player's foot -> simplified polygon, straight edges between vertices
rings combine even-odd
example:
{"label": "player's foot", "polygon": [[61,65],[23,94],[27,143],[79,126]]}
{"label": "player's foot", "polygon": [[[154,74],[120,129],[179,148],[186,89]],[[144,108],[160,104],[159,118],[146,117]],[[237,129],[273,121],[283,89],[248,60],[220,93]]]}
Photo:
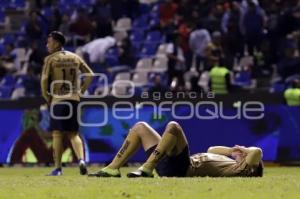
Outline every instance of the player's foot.
{"label": "player's foot", "polygon": [[57,168],[53,170],[48,174],[46,175],[48,176],[61,176],[62,174],[62,169],[61,168]]}
{"label": "player's foot", "polygon": [[150,171],[145,171],[147,170],[142,167],[141,167],[139,168],[135,171],[128,173],[127,176],[129,178],[145,177],[151,178],[154,177],[153,173]]}
{"label": "player's foot", "polygon": [[111,169],[107,167],[104,168],[99,171],[95,173],[88,174],[89,177],[121,177],[121,175],[119,169]]}
{"label": "player's foot", "polygon": [[79,166],[80,174],[82,175],[86,175],[88,172],[85,161],[81,160],[79,162]]}

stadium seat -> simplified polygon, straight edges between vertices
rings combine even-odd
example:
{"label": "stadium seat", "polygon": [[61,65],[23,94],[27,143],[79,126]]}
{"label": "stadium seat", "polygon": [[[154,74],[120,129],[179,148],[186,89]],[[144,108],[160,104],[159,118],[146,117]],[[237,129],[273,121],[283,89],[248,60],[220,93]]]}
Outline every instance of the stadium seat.
{"label": "stadium seat", "polygon": [[132,24],[132,22],[130,18],[124,17],[126,18],[122,18],[118,20],[114,29],[116,31],[127,31],[131,30]]}
{"label": "stadium seat", "polygon": [[285,91],[286,87],[286,86],[281,80],[277,80],[279,81],[276,81],[272,84],[270,90],[268,90],[272,93],[283,93]]}
{"label": "stadium seat", "polygon": [[148,29],[148,23],[149,17],[148,15],[144,15],[134,20],[133,25],[133,29],[140,29],[144,30]]}
{"label": "stadium seat", "polygon": [[156,43],[145,43],[143,46],[143,47],[139,55],[140,59],[141,58],[151,57],[155,55],[157,46]]}
{"label": "stadium seat", "polygon": [[9,5],[9,7],[18,9],[19,8],[25,8],[26,4],[25,5],[25,0],[12,0]]}
{"label": "stadium seat", "polygon": [[168,44],[160,44],[158,48],[156,53],[156,57],[166,57],[167,55],[167,50]]}
{"label": "stadium seat", "polygon": [[200,76],[199,81],[199,86],[201,86],[205,92],[208,92],[209,90],[209,84],[210,78],[209,71],[203,71]]}
{"label": "stadium seat", "polygon": [[1,6],[0,9],[0,24],[5,22],[5,15],[4,10],[1,9]]}
{"label": "stadium seat", "polygon": [[139,9],[140,13],[150,13],[152,8],[152,6],[150,4],[142,3],[139,5]]}
{"label": "stadium seat", "polygon": [[110,66],[115,66],[119,64],[119,58],[118,60],[119,55],[118,48],[114,47],[112,48],[111,48],[106,52],[105,56],[105,60],[106,64],[108,64]]}
{"label": "stadium seat", "polygon": [[148,84],[148,72],[137,72],[133,74],[132,81],[136,87],[140,87],[144,86]]}
{"label": "stadium seat", "polygon": [[9,99],[13,90],[13,87],[11,86],[0,86],[0,98],[3,99]]}
{"label": "stadium seat", "polygon": [[130,41],[133,42],[137,43],[139,42],[143,42],[144,40],[144,32],[140,30],[136,30],[132,31],[132,32],[130,36]]}
{"label": "stadium seat", "polygon": [[25,97],[25,91],[26,91],[25,87],[19,87],[15,88],[12,92],[11,97],[11,99],[18,99],[24,97]]}
{"label": "stadium seat", "polygon": [[14,43],[15,42],[15,38],[13,34],[5,34],[1,40],[1,43],[5,44],[3,45]]}
{"label": "stadium seat", "polygon": [[52,15],[53,14],[52,11],[51,7],[47,6],[48,7],[44,7],[41,11],[42,15],[46,17],[46,18],[50,18]]}
{"label": "stadium seat", "polygon": [[162,34],[158,31],[153,31],[148,33],[146,38],[146,42],[153,43],[161,43],[162,41]]}
{"label": "stadium seat", "polygon": [[148,72],[152,70],[152,61],[154,61],[150,58],[142,58],[144,59],[140,59],[137,63],[135,70],[137,72]]}
{"label": "stadium seat", "polygon": [[117,83],[117,82],[116,80],[113,84],[111,93],[115,96],[121,96],[128,95],[133,92],[132,87],[132,86],[129,81],[127,82]]}
{"label": "stadium seat", "polygon": [[120,72],[122,73],[118,73],[115,78],[115,80],[130,80],[131,74],[128,72]]}
{"label": "stadium seat", "polygon": [[14,86],[15,82],[15,78],[11,75],[8,75],[4,76],[0,83],[0,86]]}
{"label": "stadium seat", "polygon": [[151,19],[149,25],[151,30],[152,29],[153,29],[159,26],[160,24],[160,19],[158,18],[155,18]]}
{"label": "stadium seat", "polygon": [[168,58],[166,57],[160,57],[158,58],[154,61],[154,62],[152,70],[154,72],[158,72],[162,73],[167,71],[168,69]]}
{"label": "stadium seat", "polygon": [[251,84],[251,75],[250,71],[240,71],[242,72],[238,72],[235,76],[235,84],[241,86],[250,86]]}

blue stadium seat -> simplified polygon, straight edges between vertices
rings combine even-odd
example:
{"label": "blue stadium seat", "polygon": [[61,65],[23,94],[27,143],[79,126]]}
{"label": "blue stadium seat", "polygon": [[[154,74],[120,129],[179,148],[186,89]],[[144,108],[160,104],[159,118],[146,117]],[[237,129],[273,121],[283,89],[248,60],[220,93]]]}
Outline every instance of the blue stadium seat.
{"label": "blue stadium seat", "polygon": [[110,66],[115,66],[119,65],[119,60],[117,56],[111,55],[106,55],[105,60],[106,64]]}
{"label": "blue stadium seat", "polygon": [[237,73],[235,77],[235,83],[241,86],[250,86],[251,84],[251,73],[248,71],[242,71],[238,73]]}
{"label": "blue stadium seat", "polygon": [[10,4],[9,3],[9,7],[14,8],[24,8],[25,6],[25,0],[12,0]]}
{"label": "blue stadium seat", "polygon": [[148,25],[149,15],[144,15],[134,20],[132,29],[140,29],[144,30],[148,29]]}
{"label": "blue stadium seat", "polygon": [[105,60],[106,64],[108,64],[110,66],[115,66],[119,64],[119,58],[118,60],[119,54],[118,48],[114,47],[110,48],[106,53],[105,56]]}
{"label": "blue stadium seat", "polygon": [[139,55],[141,49],[142,43],[140,42],[132,42],[131,45],[131,50],[134,55]]}
{"label": "blue stadium seat", "polygon": [[3,11],[0,7],[0,23],[4,23],[5,21],[5,16],[4,9]]}
{"label": "blue stadium seat", "polygon": [[5,48],[3,44],[1,42],[0,44],[0,56],[3,55],[4,51],[5,53]]}
{"label": "blue stadium seat", "polygon": [[15,82],[15,78],[11,75],[7,75],[5,76],[4,76],[0,83],[0,86],[9,86],[7,87],[11,86],[14,86]]}
{"label": "blue stadium seat", "polygon": [[131,32],[130,38],[131,42],[143,42],[144,38],[144,31],[140,30],[135,30]]}
{"label": "blue stadium seat", "polygon": [[150,13],[152,9],[152,6],[148,4],[144,4],[142,2],[139,6],[139,9],[140,13]]}
{"label": "blue stadium seat", "polygon": [[14,35],[10,34],[5,34],[3,37],[3,43],[4,45],[14,43],[15,41]]}
{"label": "blue stadium seat", "polygon": [[0,8],[7,8],[10,2],[9,1],[1,0],[0,1]]}
{"label": "blue stadium seat", "polygon": [[47,6],[48,7],[44,7],[41,11],[42,15],[46,17],[46,18],[50,18],[52,15],[53,14],[52,11],[51,7]]}
{"label": "blue stadium seat", "polygon": [[283,93],[285,91],[286,87],[286,86],[283,82],[279,81],[274,82],[271,86],[270,91],[276,93]]}
{"label": "blue stadium seat", "polygon": [[155,55],[157,47],[157,44],[153,43],[145,43],[143,46],[143,47],[139,55],[140,59],[141,58],[151,57]]}
{"label": "blue stadium seat", "polygon": [[163,39],[162,34],[158,31],[153,31],[148,33],[146,38],[146,42],[150,42],[153,43],[153,42],[157,43],[161,43]]}
{"label": "blue stadium seat", "polygon": [[10,98],[13,90],[13,87],[7,86],[2,86],[4,87],[0,86],[0,98],[2,99],[6,99]]}
{"label": "blue stadium seat", "polygon": [[160,19],[158,18],[152,18],[150,21],[149,26],[150,24],[150,28],[152,28],[156,27],[160,25]]}

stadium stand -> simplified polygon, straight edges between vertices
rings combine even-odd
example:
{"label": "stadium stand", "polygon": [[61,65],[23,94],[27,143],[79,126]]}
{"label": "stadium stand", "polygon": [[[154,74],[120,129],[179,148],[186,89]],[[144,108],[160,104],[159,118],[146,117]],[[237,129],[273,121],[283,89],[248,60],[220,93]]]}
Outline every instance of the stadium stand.
{"label": "stadium stand", "polygon": [[[299,5],[293,1],[277,1],[263,0],[257,1],[245,0],[233,2],[224,0],[207,1],[185,0],[173,0],[169,1],[159,0],[121,1],[117,3],[113,1],[83,0],[60,0],[52,2],[42,2],[38,3],[24,0],[13,0],[9,1],[0,1],[0,58],[1,98],[6,99],[26,96],[28,92],[22,91],[24,87],[18,75],[27,73],[31,67],[30,56],[32,54],[31,43],[35,41],[46,56],[44,43],[48,33],[51,29],[56,28],[64,31],[68,39],[66,49],[75,52],[77,48],[98,38],[102,16],[112,25],[112,32],[108,31],[102,34],[116,38],[116,44],[105,52],[104,61],[91,64],[95,71],[106,73],[112,86],[115,80],[121,79],[132,80],[137,86],[147,90],[151,84],[148,76],[151,72],[161,74],[167,77],[170,71],[170,63],[169,58],[177,53],[176,49],[172,54],[168,54],[169,43],[177,42],[183,52],[185,58],[184,65],[185,69],[182,75],[192,74],[199,80],[198,84],[203,90],[208,91],[210,78],[208,74],[213,65],[218,64],[227,67],[231,73],[233,85],[240,88],[231,92],[237,92],[241,90],[251,91],[260,90],[283,93],[286,88],[290,87],[289,78],[299,78],[300,71],[299,44]],[[195,59],[188,41],[190,33],[196,30],[207,30],[212,40],[210,44],[202,49],[197,47],[201,52],[201,56]],[[92,22],[90,27],[87,23],[88,30],[82,34],[71,28],[77,22],[79,14],[82,19]],[[102,85],[93,84],[89,91],[93,93]],[[216,34],[221,40],[217,43],[213,39]],[[96,17],[92,10],[102,10]],[[185,90],[189,91],[191,82],[187,82]],[[8,62],[13,64],[13,70],[7,68]],[[126,89],[109,89],[123,93]],[[8,45],[15,46],[13,51],[8,51]],[[35,70],[35,75],[39,77],[40,70]],[[20,41],[25,41],[23,45],[19,46]],[[186,81],[190,81],[194,78],[185,78]],[[70,20],[62,21],[65,16]],[[41,64],[36,68],[42,68]],[[86,59],[86,55],[81,55]]]}

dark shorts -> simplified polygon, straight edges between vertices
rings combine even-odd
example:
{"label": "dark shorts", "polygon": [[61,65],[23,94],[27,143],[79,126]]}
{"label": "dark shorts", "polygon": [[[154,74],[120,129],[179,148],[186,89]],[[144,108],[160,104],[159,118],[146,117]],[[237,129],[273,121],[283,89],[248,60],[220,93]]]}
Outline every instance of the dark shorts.
{"label": "dark shorts", "polygon": [[[62,101],[59,103],[66,103],[64,104],[50,105],[52,106],[53,115],[51,114],[50,115],[50,126],[49,131],[55,131],[53,130],[64,132],[62,131],[71,132],[77,131],[79,130],[79,126],[77,118],[77,109],[79,102],[77,101],[72,100],[68,100],[66,101]],[[55,118],[51,117],[54,115],[57,118]],[[72,111],[72,115],[70,115],[71,113]],[[69,105],[65,104],[68,103]]]}
{"label": "dark shorts", "polygon": [[[190,158],[189,149],[187,145],[180,154],[176,156],[167,156],[167,155],[157,164],[156,168],[155,168],[158,175],[162,177],[182,177],[186,176],[186,173],[188,168],[190,164]],[[146,152],[147,157],[149,157],[153,151],[156,147],[157,146],[154,146],[149,149]]]}

